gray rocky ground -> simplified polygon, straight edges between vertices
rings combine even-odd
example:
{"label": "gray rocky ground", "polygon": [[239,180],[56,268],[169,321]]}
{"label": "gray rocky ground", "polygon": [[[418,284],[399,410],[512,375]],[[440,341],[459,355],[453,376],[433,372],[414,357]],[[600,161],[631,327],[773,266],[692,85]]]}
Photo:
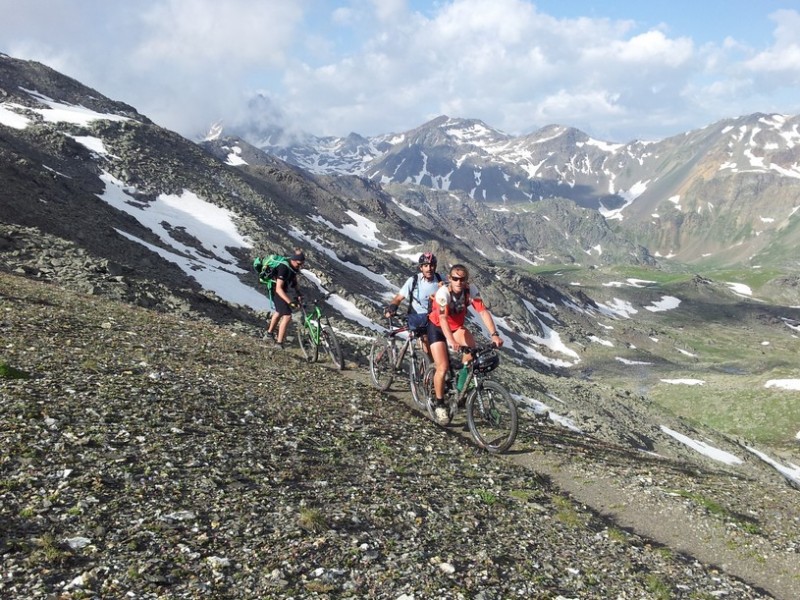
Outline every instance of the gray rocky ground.
{"label": "gray rocky ground", "polygon": [[[276,350],[262,340],[256,324],[221,313],[212,319],[197,312],[198,298],[138,284],[84,257],[82,269],[95,272],[92,283],[67,276],[78,257],[56,270],[40,247],[34,258],[7,246],[0,272],[0,539],[0,598],[465,598],[800,598],[800,492],[755,461],[735,470],[684,451],[659,436],[645,420],[650,408],[640,399],[565,377],[537,376],[524,392],[575,401],[579,433],[527,413],[513,451],[499,458],[478,451],[459,425],[443,430],[412,409],[402,385],[383,396],[369,386],[363,362],[364,339],[345,337],[348,370],[304,363],[296,349]],[[508,361],[499,370],[513,389],[527,384]],[[629,426],[621,429],[604,413],[622,415]],[[599,406],[592,415],[580,404]]]}

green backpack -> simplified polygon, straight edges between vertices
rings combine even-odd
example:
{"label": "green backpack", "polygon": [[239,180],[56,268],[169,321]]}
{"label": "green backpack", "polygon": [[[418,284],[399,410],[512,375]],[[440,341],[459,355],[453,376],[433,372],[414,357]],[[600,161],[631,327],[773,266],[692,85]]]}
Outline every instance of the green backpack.
{"label": "green backpack", "polygon": [[282,264],[289,266],[288,258],[283,255],[272,254],[265,257],[256,257],[253,262],[253,267],[259,277],[259,283],[271,288],[275,282],[274,278],[277,267]]}

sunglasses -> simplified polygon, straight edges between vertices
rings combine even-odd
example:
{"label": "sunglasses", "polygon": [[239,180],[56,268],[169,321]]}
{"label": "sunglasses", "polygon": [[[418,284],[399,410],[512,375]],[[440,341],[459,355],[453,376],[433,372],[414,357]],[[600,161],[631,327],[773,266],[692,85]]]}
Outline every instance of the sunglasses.
{"label": "sunglasses", "polygon": [[466,281],[467,278],[462,276],[463,277],[454,276],[450,276],[450,280],[455,282],[459,282]]}

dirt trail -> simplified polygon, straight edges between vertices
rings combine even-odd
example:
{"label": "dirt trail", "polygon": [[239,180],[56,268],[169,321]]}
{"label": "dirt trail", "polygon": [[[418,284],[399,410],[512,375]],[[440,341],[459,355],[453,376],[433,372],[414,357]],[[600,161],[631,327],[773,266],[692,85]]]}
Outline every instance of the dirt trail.
{"label": "dirt trail", "polygon": [[[745,581],[782,600],[795,600],[800,597],[800,547],[791,553],[776,552],[770,540],[757,535],[740,536],[733,540],[730,529],[724,520],[694,509],[681,497],[667,494],[637,493],[636,478],[649,477],[653,467],[630,458],[626,467],[627,481],[606,472],[603,454],[582,453],[581,460],[575,460],[570,451],[560,452],[558,448],[545,447],[535,440],[531,444],[522,433],[512,452],[498,457],[547,477],[559,488],[579,502],[612,522],[616,527],[629,531],[677,553],[685,554]],[[408,391],[402,391],[402,384],[394,383],[386,400],[402,402],[421,419],[427,418],[418,412]],[[354,367],[341,373],[366,385],[371,385],[366,368]],[[448,428],[448,433],[471,439],[469,434],[457,426]]]}

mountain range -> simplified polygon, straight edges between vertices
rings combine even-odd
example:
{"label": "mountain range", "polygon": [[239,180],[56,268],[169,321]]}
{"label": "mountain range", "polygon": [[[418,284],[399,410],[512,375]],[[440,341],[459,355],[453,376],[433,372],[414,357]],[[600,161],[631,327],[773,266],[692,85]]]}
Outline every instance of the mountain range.
{"label": "mountain range", "polygon": [[[68,288],[73,299],[96,295],[170,314],[180,320],[209,321],[245,371],[246,354],[263,331],[267,303],[251,268],[253,257],[303,246],[307,256],[303,285],[308,299],[320,299],[341,337],[350,375],[356,378],[366,365],[370,337],[383,330],[382,307],[415,268],[419,252],[433,250],[441,267],[463,261],[490,306],[505,344],[500,377],[525,406],[549,424],[536,432],[555,450],[569,438],[574,457],[585,453],[585,435],[612,451],[601,459],[624,480],[643,454],[674,462],[676,472],[695,467],[718,469],[761,498],[757,485],[785,488],[800,485],[796,440],[800,409],[791,394],[797,379],[797,338],[800,333],[800,281],[797,254],[798,118],[763,115],[744,116],[658,142],[615,145],[595,141],[577,130],[555,125],[516,139],[477,121],[440,117],[410,132],[367,139],[354,135],[342,140],[307,137],[300,143],[278,145],[279,135],[216,131],[205,140],[192,141],[156,124],[133,108],[38,63],[0,55],[0,266],[5,273],[55,284],[31,298]],[[124,331],[113,340],[128,356],[156,342],[160,353],[171,354],[170,337],[131,341],[138,332]],[[47,349],[36,348],[52,361],[71,349],[60,346],[57,323],[47,322]],[[225,377],[226,356],[214,356],[202,371],[211,379]],[[23,362],[33,356],[25,340],[6,346],[6,354]],[[793,565],[792,533],[783,536],[777,560]],[[295,365],[289,377],[295,382],[320,375]],[[47,300],[36,299],[32,323],[48,310]],[[792,588],[791,567],[782,568],[781,590]],[[120,318],[88,319],[98,331]],[[139,406],[136,386],[120,403]],[[198,339],[179,350],[203,352],[204,342]],[[79,363],[91,382],[99,366]],[[248,336],[247,350],[236,350],[236,336]],[[91,344],[95,330],[80,333],[81,345]],[[110,383],[125,376],[108,366]],[[337,385],[337,399],[348,398],[345,384]],[[770,585],[770,576],[761,574],[758,585]],[[4,302],[23,302],[4,291]],[[13,389],[18,398],[27,397],[23,386]],[[74,320],[61,308],[59,319]]]}
{"label": "mountain range", "polygon": [[[694,265],[741,266],[760,280],[758,292],[791,306],[799,303],[795,236],[798,231],[798,118],[756,115],[728,121],[656,143],[605,144],[572,129],[553,126],[516,139],[474,120],[438,118],[410,132],[366,139],[353,135],[344,140],[308,137],[302,145],[259,147],[218,130],[197,144],[157,125],[138,112],[40,64],[0,56],[0,174],[4,180],[0,218],[70,240],[88,251],[130,268],[133,274],[175,288],[215,294],[249,308],[264,308],[248,270],[254,255],[288,250],[298,244],[309,248],[316,292],[341,299],[336,308],[357,324],[374,328],[381,306],[412,270],[418,253],[430,249],[440,254],[440,265],[464,261],[502,319],[507,336],[519,344],[519,354],[552,355],[551,349],[536,342],[550,328],[544,302],[580,307],[591,316],[618,299],[601,288],[591,298],[578,286],[564,287],[557,280],[535,276],[541,269],[620,267],[650,269],[667,274],[681,269],[681,258]],[[249,292],[230,293],[243,285]]]}
{"label": "mountain range", "polygon": [[[472,199],[498,210],[523,213],[542,200],[568,199],[578,206],[598,211],[618,233],[648,249],[652,255],[692,264],[724,266],[773,264],[796,271],[800,265],[793,250],[800,240],[796,212],[800,206],[800,117],[774,114],[755,114],[720,121],[704,128],[655,142],[611,143],[594,139],[569,126],[551,125],[524,136],[509,136],[478,120],[440,116],[410,131],[367,138],[354,133],[345,138],[305,136],[289,138],[276,129],[266,134],[250,131],[239,134],[261,149],[315,174],[345,174],[363,176],[384,186],[392,184],[414,185]],[[541,255],[534,240],[526,239],[528,260]],[[208,139],[220,139],[224,132],[217,128]],[[230,138],[229,147],[238,143]]]}

